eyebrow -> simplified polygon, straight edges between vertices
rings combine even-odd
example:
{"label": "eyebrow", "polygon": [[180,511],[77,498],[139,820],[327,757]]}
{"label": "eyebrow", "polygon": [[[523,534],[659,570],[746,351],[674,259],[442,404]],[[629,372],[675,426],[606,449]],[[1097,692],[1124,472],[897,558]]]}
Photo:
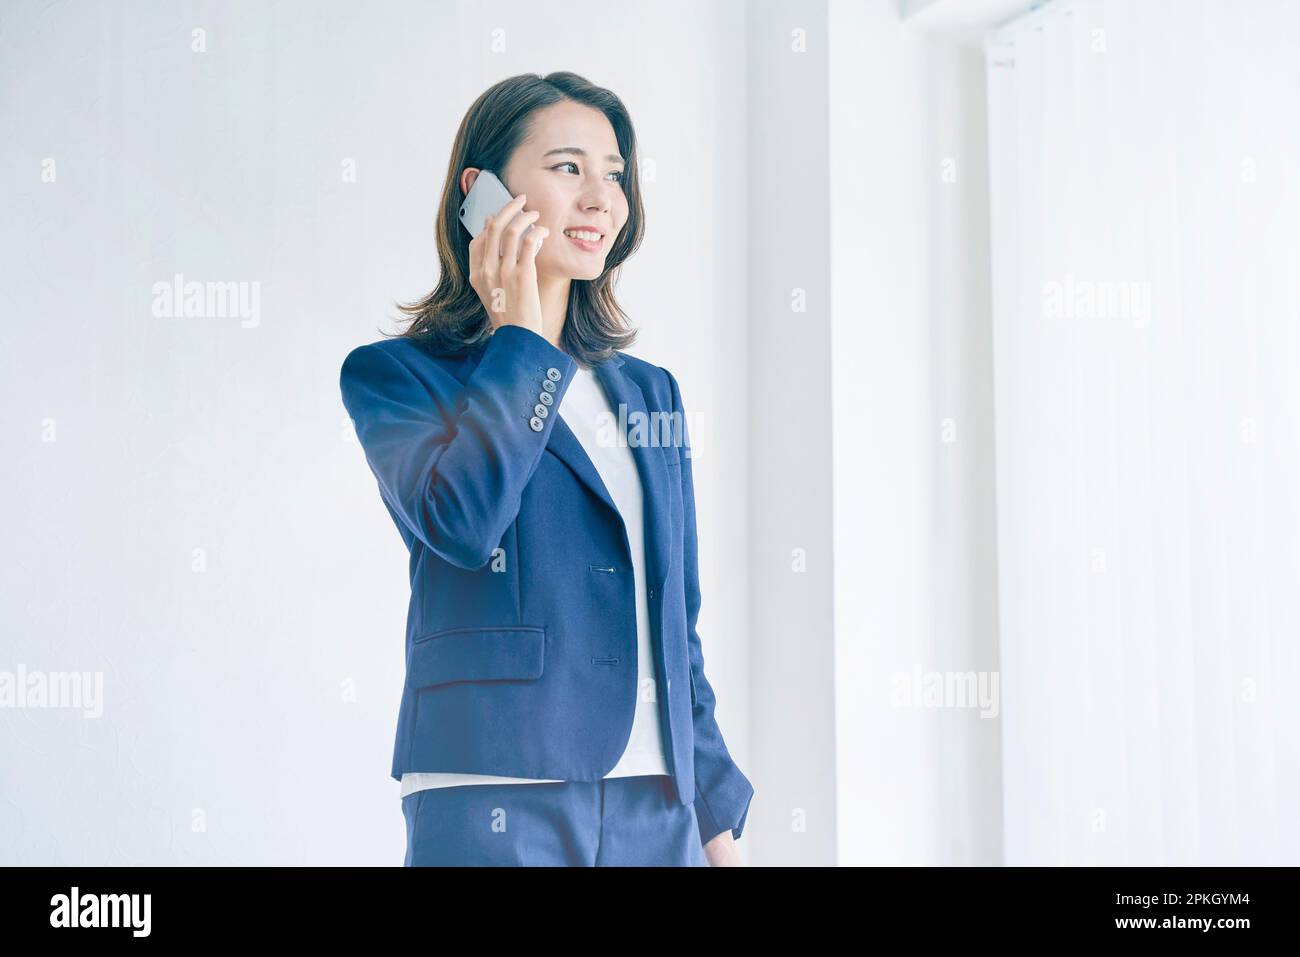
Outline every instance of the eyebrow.
{"label": "eyebrow", "polygon": [[[585,158],[588,154],[583,148],[569,146],[552,149],[543,154],[543,158],[553,154],[568,153],[578,155]],[[625,160],[620,156],[616,154],[610,154],[603,157],[607,162],[625,164]]]}

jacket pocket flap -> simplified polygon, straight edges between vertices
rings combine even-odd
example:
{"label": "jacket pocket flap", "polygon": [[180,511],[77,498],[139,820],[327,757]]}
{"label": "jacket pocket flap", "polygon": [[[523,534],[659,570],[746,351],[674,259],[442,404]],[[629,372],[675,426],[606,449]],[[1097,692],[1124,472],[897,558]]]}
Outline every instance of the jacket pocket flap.
{"label": "jacket pocket flap", "polygon": [[545,628],[536,626],[503,626],[488,628],[459,628],[444,630],[416,639],[412,644],[407,663],[407,685],[418,688],[458,681],[476,681],[510,679],[537,679],[543,674]]}

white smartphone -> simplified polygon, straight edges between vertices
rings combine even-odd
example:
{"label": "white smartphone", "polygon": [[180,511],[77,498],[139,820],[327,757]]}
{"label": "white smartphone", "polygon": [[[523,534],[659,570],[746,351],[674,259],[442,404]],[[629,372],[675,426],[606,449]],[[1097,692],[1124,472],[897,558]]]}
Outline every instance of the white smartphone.
{"label": "white smartphone", "polygon": [[[473,237],[477,237],[482,230],[486,219],[489,215],[494,215],[514,197],[497,176],[491,170],[481,170],[460,208],[459,218]],[[525,231],[525,235],[536,227],[530,223]],[[538,242],[539,252],[544,239]]]}

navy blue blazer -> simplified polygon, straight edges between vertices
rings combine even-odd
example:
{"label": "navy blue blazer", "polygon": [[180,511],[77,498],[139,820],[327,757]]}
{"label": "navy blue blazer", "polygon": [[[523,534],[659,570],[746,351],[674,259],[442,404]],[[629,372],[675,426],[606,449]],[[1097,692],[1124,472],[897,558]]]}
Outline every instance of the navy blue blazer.
{"label": "navy blue blazer", "polygon": [[[406,337],[381,340],[353,348],[340,368],[342,398],[386,506],[409,551],[411,593],[406,632],[406,679],[399,712],[392,772],[458,772],[596,782],[615,766],[629,739],[637,695],[637,624],[630,548],[621,516],[580,442],[557,412],[578,363],[531,329],[507,325],[473,348],[441,353]],[[646,577],[660,724],[678,800],[695,806],[702,843],[729,828],[737,839],[742,834],[754,788],[730,756],[716,718],[696,624],[701,601],[690,449],[677,381],[666,369],[617,351],[594,369],[624,427],[643,487]]]}

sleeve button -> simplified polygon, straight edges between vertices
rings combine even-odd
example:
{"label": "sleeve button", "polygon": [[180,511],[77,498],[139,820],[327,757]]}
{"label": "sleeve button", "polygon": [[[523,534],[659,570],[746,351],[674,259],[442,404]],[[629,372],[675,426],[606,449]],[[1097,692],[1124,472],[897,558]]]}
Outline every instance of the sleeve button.
{"label": "sleeve button", "polygon": [[558,381],[561,377],[560,371],[554,367],[550,367],[546,371],[547,378],[553,382]]}
{"label": "sleeve button", "polygon": [[543,430],[544,425],[541,419],[535,416],[530,419],[530,426],[534,432],[539,432]]}

